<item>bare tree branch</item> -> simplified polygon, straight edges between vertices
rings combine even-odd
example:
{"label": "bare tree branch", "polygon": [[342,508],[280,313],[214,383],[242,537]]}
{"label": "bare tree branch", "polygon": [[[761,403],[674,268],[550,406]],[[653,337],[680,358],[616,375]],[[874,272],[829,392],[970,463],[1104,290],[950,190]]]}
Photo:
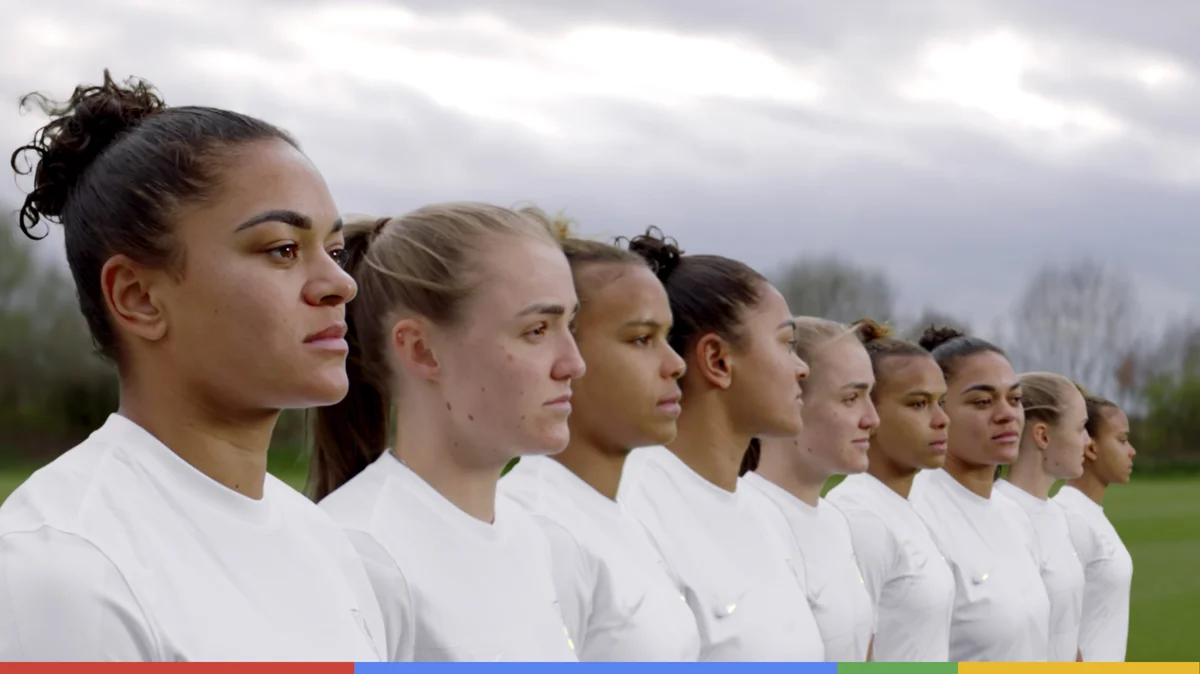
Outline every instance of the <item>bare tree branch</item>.
{"label": "bare tree branch", "polygon": [[1033,277],[1017,304],[1013,319],[1013,341],[1010,351],[1023,368],[1055,371],[1069,377],[1102,394],[1116,395],[1122,366],[1135,350],[1142,332],[1135,285],[1126,274],[1091,260],[1083,260],[1064,266],[1046,266]]}
{"label": "bare tree branch", "polygon": [[788,301],[790,309],[794,314],[824,317],[833,320],[848,322],[868,317],[879,321],[890,320],[894,314],[895,292],[889,279],[881,272],[860,267],[837,257],[800,258],[783,266],[775,276],[775,285]]}

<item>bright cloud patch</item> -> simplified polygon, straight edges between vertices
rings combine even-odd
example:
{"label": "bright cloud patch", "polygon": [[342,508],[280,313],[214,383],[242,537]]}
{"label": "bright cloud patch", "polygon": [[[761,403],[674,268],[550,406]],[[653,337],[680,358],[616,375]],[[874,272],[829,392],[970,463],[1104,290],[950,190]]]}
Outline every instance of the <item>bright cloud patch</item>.
{"label": "bright cloud patch", "polygon": [[1064,132],[1079,131],[1099,137],[1111,136],[1124,130],[1123,123],[1097,106],[1084,103],[1068,103],[1031,91],[1023,85],[1022,76],[1048,64],[1039,61],[1038,54],[1029,43],[1006,32],[964,42],[934,44],[925,55],[922,75],[915,81],[903,87],[904,95],[917,100],[946,102],[978,110],[1003,123],[1038,130]]}

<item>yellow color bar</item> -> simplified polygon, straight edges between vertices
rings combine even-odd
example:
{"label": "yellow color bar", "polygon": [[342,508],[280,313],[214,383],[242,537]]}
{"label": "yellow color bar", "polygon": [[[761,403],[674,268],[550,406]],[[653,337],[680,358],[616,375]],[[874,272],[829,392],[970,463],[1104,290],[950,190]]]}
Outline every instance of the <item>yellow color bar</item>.
{"label": "yellow color bar", "polygon": [[960,663],[958,667],[959,674],[1200,674],[1200,663],[1143,663],[1131,662],[1129,663]]}

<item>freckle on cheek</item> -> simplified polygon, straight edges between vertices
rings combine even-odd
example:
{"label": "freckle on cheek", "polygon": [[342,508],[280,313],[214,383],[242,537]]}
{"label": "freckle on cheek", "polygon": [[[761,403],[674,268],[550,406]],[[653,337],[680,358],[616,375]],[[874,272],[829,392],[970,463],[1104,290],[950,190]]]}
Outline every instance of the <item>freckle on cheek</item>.
{"label": "freckle on cheek", "polygon": [[468,414],[468,420],[473,422],[474,420],[474,419],[473,415]]}
{"label": "freckle on cheek", "polygon": [[448,401],[446,404],[446,407],[448,411],[452,410],[452,407],[450,403]]}

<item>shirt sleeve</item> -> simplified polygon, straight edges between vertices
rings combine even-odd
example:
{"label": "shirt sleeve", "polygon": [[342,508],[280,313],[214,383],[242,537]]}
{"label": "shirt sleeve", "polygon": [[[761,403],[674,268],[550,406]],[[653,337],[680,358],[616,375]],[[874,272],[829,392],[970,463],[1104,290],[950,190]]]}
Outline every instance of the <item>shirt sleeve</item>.
{"label": "shirt sleeve", "polygon": [[849,524],[853,548],[863,580],[876,615],[883,588],[889,577],[898,564],[899,559],[898,548],[893,534],[878,517],[871,513],[855,510],[843,511]]}
{"label": "shirt sleeve", "polygon": [[594,602],[593,593],[597,586],[597,572],[573,535],[558,523],[539,515],[533,516],[541,527],[549,544],[553,582],[564,624],[575,643],[576,653],[583,650]]}
{"label": "shirt sleeve", "polygon": [[359,555],[376,598],[382,615],[387,652],[384,657],[390,662],[412,662],[415,658],[416,624],[413,599],[404,574],[385,548],[368,533],[355,530],[346,530],[346,535]]}
{"label": "shirt sleeve", "polygon": [[0,661],[47,661],[68,662],[91,661],[143,662],[163,660],[148,620],[121,572],[106,555],[85,538],[48,528],[29,532],[13,532],[0,538]]}

